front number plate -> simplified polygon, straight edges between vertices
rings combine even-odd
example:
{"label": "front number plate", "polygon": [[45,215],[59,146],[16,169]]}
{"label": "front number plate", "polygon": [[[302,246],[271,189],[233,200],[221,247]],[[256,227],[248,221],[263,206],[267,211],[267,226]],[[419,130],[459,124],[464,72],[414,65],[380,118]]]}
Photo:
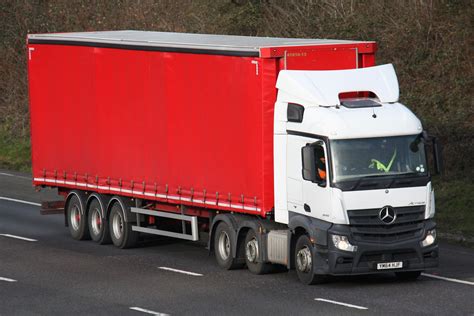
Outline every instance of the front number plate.
{"label": "front number plate", "polygon": [[383,263],[378,263],[377,266],[377,270],[394,269],[402,268],[403,266],[403,262],[387,262]]}

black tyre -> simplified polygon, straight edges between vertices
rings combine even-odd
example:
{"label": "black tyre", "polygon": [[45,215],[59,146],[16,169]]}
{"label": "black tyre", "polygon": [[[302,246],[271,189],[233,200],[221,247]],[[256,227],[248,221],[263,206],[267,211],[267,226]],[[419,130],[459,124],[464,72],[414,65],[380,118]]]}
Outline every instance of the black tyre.
{"label": "black tyre", "polygon": [[86,214],[83,209],[82,204],[83,206],[82,200],[80,200],[80,195],[72,194],[69,200],[67,207],[67,221],[70,233],[72,237],[77,240],[85,240],[90,239],[90,236],[87,222],[87,218]]}
{"label": "black tyre", "polygon": [[122,207],[120,203],[116,202],[113,205],[110,211],[109,221],[109,225],[110,235],[112,242],[116,247],[124,249],[129,248],[135,247],[138,241],[139,233],[132,230],[132,224],[125,221],[125,211]]}
{"label": "black tyre", "polygon": [[272,271],[272,265],[268,263],[262,262],[259,260],[260,254],[260,248],[256,234],[254,230],[250,229],[247,234],[245,240],[245,258],[246,264],[249,270],[253,273],[259,275],[268,273]]}
{"label": "black tyre", "polygon": [[406,271],[404,272],[395,272],[396,277],[400,280],[407,281],[413,281],[415,280],[421,275],[422,271]]}
{"label": "black tyre", "polygon": [[88,218],[88,224],[90,235],[92,240],[100,244],[110,244],[111,240],[108,222],[107,221],[103,214],[105,214],[102,205],[97,198],[93,198],[88,207],[88,212],[87,210]]}
{"label": "black tyre", "polygon": [[214,236],[214,250],[216,259],[219,266],[227,270],[235,269],[243,267],[243,262],[237,258],[233,258],[233,250],[236,246],[236,241],[231,237],[232,233],[230,227],[224,222],[220,222],[217,227]]}
{"label": "black tyre", "polygon": [[313,246],[310,241],[309,237],[306,235],[301,235],[298,239],[296,244],[295,251],[295,265],[297,274],[300,281],[304,284],[310,285],[314,284],[318,284],[322,283],[326,281],[326,276],[314,274],[313,268],[314,258],[313,252],[312,250]]}

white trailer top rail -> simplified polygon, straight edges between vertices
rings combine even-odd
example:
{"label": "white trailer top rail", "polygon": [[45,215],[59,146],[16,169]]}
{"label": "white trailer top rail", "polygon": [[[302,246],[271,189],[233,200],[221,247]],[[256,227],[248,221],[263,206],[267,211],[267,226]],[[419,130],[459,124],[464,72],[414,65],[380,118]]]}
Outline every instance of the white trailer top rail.
{"label": "white trailer top rail", "polygon": [[191,51],[202,50],[202,53],[213,53],[219,52],[226,55],[259,56],[260,48],[270,47],[305,46],[336,44],[363,43],[358,41],[335,40],[329,39],[308,39],[286,38],[259,37],[226,35],[197,34],[187,33],[159,32],[124,30],[119,31],[84,32],[66,33],[32,34],[28,35],[28,40],[30,44],[41,43],[48,44],[77,45],[107,47],[134,47],[140,49],[147,49],[177,51]]}

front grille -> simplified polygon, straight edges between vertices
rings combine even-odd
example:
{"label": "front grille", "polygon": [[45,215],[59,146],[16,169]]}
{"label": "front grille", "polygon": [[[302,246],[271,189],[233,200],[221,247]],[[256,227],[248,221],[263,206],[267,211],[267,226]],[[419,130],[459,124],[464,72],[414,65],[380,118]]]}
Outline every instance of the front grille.
{"label": "front grille", "polygon": [[352,235],[354,240],[363,242],[384,243],[392,243],[421,237],[423,233],[425,209],[425,206],[412,206],[408,207],[399,207],[394,209],[397,215],[394,223],[388,225],[382,222],[379,217],[380,209],[352,210],[348,210],[348,214],[349,218]]}

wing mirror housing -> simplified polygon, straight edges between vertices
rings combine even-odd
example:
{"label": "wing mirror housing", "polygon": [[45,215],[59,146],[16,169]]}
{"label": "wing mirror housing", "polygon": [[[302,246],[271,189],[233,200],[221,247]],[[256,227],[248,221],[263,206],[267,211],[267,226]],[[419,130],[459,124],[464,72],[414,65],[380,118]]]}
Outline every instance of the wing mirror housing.
{"label": "wing mirror housing", "polygon": [[433,161],[435,174],[442,174],[444,171],[444,167],[442,155],[442,145],[439,141],[437,137],[430,135],[429,135],[427,131],[423,131],[422,136],[425,142],[425,144],[430,146],[432,150],[431,152],[432,154]]}
{"label": "wing mirror housing", "polygon": [[442,144],[439,142],[437,137],[433,137],[432,139],[433,149],[433,156],[434,160],[435,172],[438,174],[442,174],[444,170],[443,160],[442,155]]}

